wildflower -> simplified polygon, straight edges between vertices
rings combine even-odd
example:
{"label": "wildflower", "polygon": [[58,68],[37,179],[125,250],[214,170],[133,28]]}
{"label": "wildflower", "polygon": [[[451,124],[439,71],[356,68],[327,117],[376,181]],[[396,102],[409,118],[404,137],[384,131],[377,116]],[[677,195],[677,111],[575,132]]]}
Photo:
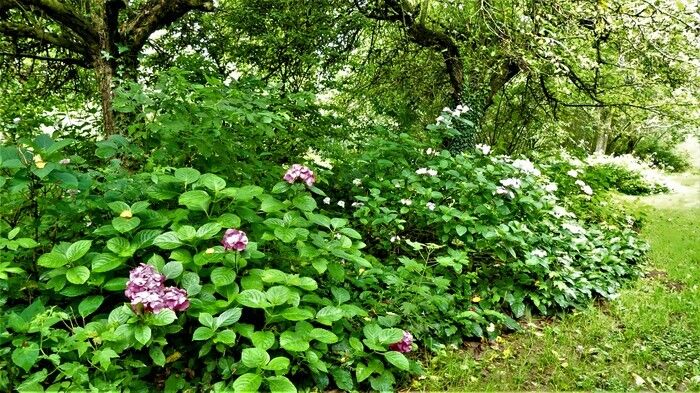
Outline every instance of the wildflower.
{"label": "wildflower", "polygon": [[581,187],[582,192],[590,196],[593,194],[593,190],[592,189],[589,185],[584,185],[586,186]]}
{"label": "wildflower", "polygon": [[486,329],[490,333],[495,331],[495,325],[492,323],[490,323]]}
{"label": "wildflower", "polygon": [[432,155],[436,156],[440,154],[439,153],[438,150],[432,149],[433,148],[429,148],[425,150],[427,155]]}
{"label": "wildflower", "polygon": [[482,300],[479,296],[475,296],[471,299],[473,303],[474,302],[477,303],[480,302]]}
{"label": "wildflower", "polygon": [[484,144],[478,144],[474,147],[484,155],[488,155],[490,153],[491,149],[492,148],[488,145]]}
{"label": "wildflower", "polygon": [[345,202],[341,200],[342,201],[338,201],[337,204],[339,207],[344,208],[345,208]]}
{"label": "wildflower", "polygon": [[429,169],[427,172],[428,175],[431,176],[437,176],[438,172],[437,171],[433,169]]}
{"label": "wildflower", "polygon": [[426,174],[428,170],[427,168],[420,168],[415,171],[416,174],[421,175]]}
{"label": "wildflower", "polygon": [[407,206],[411,206],[412,204],[412,200],[408,199],[402,199],[401,198],[400,203]]}
{"label": "wildflower", "polygon": [[120,217],[125,218],[132,218],[133,216],[133,214],[130,209],[126,209],[120,213]]}
{"label": "wildflower", "polygon": [[362,183],[361,179],[357,178],[352,181],[352,182],[355,186],[359,186],[358,187],[362,185]]}
{"label": "wildflower", "polygon": [[173,286],[164,288],[163,293],[161,298],[165,308],[168,308],[174,311],[182,311],[186,310],[189,306],[189,301],[187,298],[187,292],[184,290]]}
{"label": "wildflower", "polygon": [[19,117],[17,117],[13,119],[13,123],[16,124],[18,124],[21,120],[21,118]]}
{"label": "wildflower", "polygon": [[548,255],[546,251],[538,249],[536,249],[531,252],[531,254],[534,256],[539,258],[543,258],[547,256]]}
{"label": "wildflower", "polygon": [[578,170],[572,169],[568,171],[567,170],[567,175],[571,176],[569,177],[577,178],[579,174]]}
{"label": "wildflower", "polygon": [[339,239],[343,236],[339,233],[336,233],[334,237],[337,239]]}
{"label": "wildflower", "polygon": [[330,204],[331,200],[330,197],[326,197],[323,199],[323,203],[326,204]]}
{"label": "wildflower", "polygon": [[393,243],[399,241],[400,241],[400,237],[397,235],[395,235],[390,238],[390,242]]}
{"label": "wildflower", "polygon": [[431,202],[427,202],[426,205],[427,208],[432,211],[434,210],[436,206],[435,203]]}
{"label": "wildflower", "polygon": [[495,193],[499,195],[507,195],[511,198],[512,198],[516,195],[513,192],[508,189],[504,187],[498,186],[495,192]]}
{"label": "wildflower", "polygon": [[364,206],[364,203],[360,202],[353,202],[351,205],[351,207],[359,208],[360,207]]}
{"label": "wildflower", "polygon": [[248,239],[246,233],[237,229],[230,228],[232,229],[227,229],[225,233],[221,242],[225,250],[231,250],[242,251],[246,249],[248,243]]}
{"label": "wildflower", "polygon": [[389,349],[399,352],[404,353],[410,352],[412,350],[413,338],[412,334],[410,332],[404,331],[403,336],[401,340],[393,344],[389,345]]}
{"label": "wildflower", "polygon": [[549,184],[545,185],[544,190],[551,193],[557,191],[558,189],[558,187],[556,183],[547,183]]}
{"label": "wildflower", "polygon": [[46,164],[43,160],[41,156],[38,154],[36,155],[34,155],[33,159],[35,164],[38,169],[42,169],[44,168]]}
{"label": "wildflower", "polygon": [[516,168],[517,168],[526,173],[536,176],[540,176],[541,172],[537,169],[531,161],[527,159],[518,159],[513,161],[511,165]]}
{"label": "wildflower", "polygon": [[576,224],[568,223],[564,223],[561,227],[567,230],[573,234],[584,234],[586,233],[585,229],[580,226]]}
{"label": "wildflower", "polygon": [[307,186],[312,187],[316,179],[315,175],[313,171],[307,167],[299,164],[293,164],[291,168],[287,171],[283,177],[284,180],[291,184],[293,184],[297,179],[301,179]]}
{"label": "wildflower", "polygon": [[573,214],[568,212],[564,207],[559,206],[555,206],[551,212],[556,218],[560,218],[565,216],[569,216],[573,217],[574,216]]}
{"label": "wildflower", "polygon": [[67,158],[65,159],[63,159],[59,161],[59,164],[66,165],[70,164],[71,160]]}

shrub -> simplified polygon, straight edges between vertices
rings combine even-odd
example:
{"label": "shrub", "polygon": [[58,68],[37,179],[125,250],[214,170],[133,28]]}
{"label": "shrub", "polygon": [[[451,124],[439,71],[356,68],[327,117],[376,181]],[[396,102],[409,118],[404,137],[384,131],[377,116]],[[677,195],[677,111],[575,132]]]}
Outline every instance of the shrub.
{"label": "shrub", "polygon": [[682,172],[690,169],[690,160],[688,156],[676,149],[676,145],[668,142],[652,141],[639,143],[641,144],[635,148],[634,154],[643,160],[653,163],[655,166],[671,172]]}

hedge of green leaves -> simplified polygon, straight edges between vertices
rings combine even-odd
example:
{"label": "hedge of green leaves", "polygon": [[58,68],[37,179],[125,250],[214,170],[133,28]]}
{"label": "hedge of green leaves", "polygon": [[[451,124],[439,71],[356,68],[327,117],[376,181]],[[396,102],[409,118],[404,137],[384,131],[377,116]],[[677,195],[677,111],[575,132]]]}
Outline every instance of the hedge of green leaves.
{"label": "hedge of green leaves", "polygon": [[518,329],[517,318],[529,313],[550,313],[580,305],[597,296],[613,297],[624,279],[633,277],[646,249],[624,218],[615,214],[581,214],[599,204],[598,194],[587,195],[579,184],[552,186],[556,174],[525,161],[492,156],[483,150],[452,156],[403,139],[383,139],[330,171],[311,166],[315,181],[283,181],[284,167],[270,166],[264,176],[280,179],[271,189],[243,183],[223,170],[215,174],[184,167],[128,171],[125,167],[141,153],[118,136],[98,143],[96,157],[114,158],[101,166],[67,153],[71,141],[54,141],[45,136],[21,145],[0,148],[2,261],[0,265],[0,388],[24,391],[117,390],[142,391],[294,391],[304,388],[391,391],[422,371],[415,353],[471,338],[492,337],[504,330]]}

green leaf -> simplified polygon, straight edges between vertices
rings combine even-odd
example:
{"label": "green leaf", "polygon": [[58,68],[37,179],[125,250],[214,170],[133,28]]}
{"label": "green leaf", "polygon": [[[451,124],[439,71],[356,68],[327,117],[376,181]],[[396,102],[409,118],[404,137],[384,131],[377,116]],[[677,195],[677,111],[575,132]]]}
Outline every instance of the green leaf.
{"label": "green leaf", "polygon": [[274,376],[272,377],[267,377],[266,379],[268,383],[271,393],[296,393],[297,389],[289,379],[283,376]]}
{"label": "green leaf", "polygon": [[164,366],[166,362],[166,358],[163,352],[161,347],[155,346],[151,346],[149,349],[149,354],[151,358],[155,364],[162,367]]}
{"label": "green leaf", "polygon": [[200,313],[198,319],[201,324],[207,327],[212,328],[213,331],[217,328],[214,326],[214,319],[212,315],[208,313]]}
{"label": "green leaf", "polygon": [[122,201],[114,201],[116,202],[112,202],[108,203],[108,205],[113,212],[117,214],[120,214],[125,211],[130,210],[130,206],[124,202]]}
{"label": "green leaf", "polygon": [[246,367],[255,368],[261,367],[265,365],[269,362],[270,358],[269,354],[263,349],[255,347],[257,348],[246,348],[242,350],[242,354],[241,361]]}
{"label": "green leaf", "polygon": [[374,369],[362,363],[358,363],[356,367],[356,378],[358,383],[359,383],[371,376],[371,375],[374,371]]}
{"label": "green leaf", "polygon": [[16,240],[19,246],[23,248],[34,248],[38,246],[38,243],[34,240],[30,238],[20,238]]}
{"label": "green leaf", "polygon": [[178,203],[185,206],[190,210],[199,211],[207,211],[211,202],[211,198],[208,193],[202,190],[193,190],[181,194],[179,198]]}
{"label": "green leaf", "polygon": [[220,232],[222,228],[222,224],[216,223],[207,223],[202,226],[196,231],[196,235],[199,239],[206,240],[210,239],[215,236]]}
{"label": "green leaf", "polygon": [[339,320],[343,318],[344,314],[342,309],[336,307],[330,306],[326,306],[317,312],[316,316],[316,320],[323,324],[328,325],[332,325],[332,323]]}
{"label": "green leaf", "polygon": [[360,233],[355,230],[351,228],[346,227],[340,229],[339,232],[351,238],[356,239],[362,239],[362,237]]}
{"label": "green leaf", "polygon": [[279,226],[274,229],[274,235],[279,239],[286,243],[288,243],[293,242],[297,235],[297,232],[292,228],[283,227]]}
{"label": "green leaf", "polygon": [[293,205],[300,210],[310,212],[317,208],[317,204],[315,200],[311,196],[305,195],[299,195],[293,199]]}
{"label": "green leaf", "polygon": [[217,318],[217,326],[224,327],[232,325],[237,322],[240,318],[242,314],[242,308],[231,308],[221,313]]}
{"label": "green leaf", "polygon": [[223,190],[226,186],[225,180],[218,176],[210,173],[207,173],[202,175],[199,179],[199,183],[210,190],[217,192]]}
{"label": "green leaf", "polygon": [[388,345],[393,344],[399,342],[403,338],[404,332],[403,330],[396,328],[387,328],[389,329],[384,329],[379,333],[378,340],[381,344]]}
{"label": "green leaf", "polygon": [[266,195],[261,201],[260,209],[266,213],[270,213],[279,211],[285,208],[284,204],[283,204],[272,196]]}
{"label": "green leaf", "polygon": [[98,295],[94,296],[90,296],[82,300],[78,306],[78,311],[81,316],[84,317],[95,312],[99,308],[103,301],[105,297]]}
{"label": "green leaf", "polygon": [[384,354],[386,360],[393,365],[403,371],[408,371],[410,366],[408,360],[402,353],[395,351],[389,351]]}
{"label": "green leaf", "polygon": [[138,217],[124,218],[126,217],[116,217],[111,220],[112,225],[115,229],[121,233],[125,233],[129,232],[138,227],[141,221]]}
{"label": "green leaf", "polygon": [[247,201],[251,200],[256,197],[262,195],[263,191],[262,187],[252,185],[248,185],[237,189],[235,196],[235,199],[239,201]]}
{"label": "green leaf", "polygon": [[162,273],[164,274],[167,279],[171,279],[179,277],[182,273],[184,269],[183,264],[179,262],[175,261],[171,261],[164,265],[162,269]]}
{"label": "green leaf", "polygon": [[162,249],[171,250],[180,247],[182,243],[175,232],[169,231],[171,232],[166,232],[158,236],[153,240],[153,244],[158,247]]}
{"label": "green leaf", "polygon": [[177,317],[174,311],[170,309],[161,309],[158,313],[154,313],[151,320],[153,325],[158,326],[165,326],[169,325],[175,321]]}
{"label": "green leaf", "polygon": [[350,346],[355,350],[359,352],[364,352],[364,347],[362,343],[358,338],[354,337],[350,337],[349,342]]}
{"label": "green leaf", "polygon": [[330,371],[336,384],[341,390],[350,391],[355,390],[353,381],[351,373],[347,370],[339,368],[334,368]]}
{"label": "green leaf", "polygon": [[87,267],[83,266],[77,266],[69,269],[66,273],[66,278],[70,283],[75,284],[82,284],[86,282],[90,276],[90,271]]}
{"label": "green leaf", "polygon": [[298,333],[288,330],[280,334],[280,346],[286,350],[292,352],[299,352],[306,351],[310,346],[308,340],[306,340]]}
{"label": "green leaf", "polygon": [[457,225],[455,228],[458,235],[460,236],[464,235],[467,231],[467,229],[466,227],[461,225]]}
{"label": "green leaf", "polygon": [[12,353],[11,357],[13,362],[18,366],[28,372],[36,362],[38,358],[40,350],[38,346],[34,343],[30,343],[29,346],[25,347],[16,348]]}
{"label": "green leaf", "polygon": [[57,252],[50,252],[39,257],[37,264],[43,267],[52,268],[58,268],[65,265],[70,261],[64,255]]}
{"label": "green leaf", "polygon": [[318,328],[313,328],[309,333],[309,337],[311,338],[327,344],[332,344],[338,342],[338,337],[333,333],[327,330]]}
{"label": "green leaf", "polygon": [[174,175],[175,178],[180,181],[189,184],[196,182],[200,177],[200,173],[198,170],[191,168],[180,168],[175,170]]}
{"label": "green leaf", "polygon": [[314,313],[312,311],[295,307],[291,307],[293,308],[288,308],[283,311],[280,315],[284,318],[291,321],[298,321],[310,319],[314,317]]}
{"label": "green leaf", "polygon": [[139,342],[144,345],[150,340],[151,336],[151,329],[149,326],[145,325],[140,325],[140,324],[135,327],[134,332],[134,338]]}
{"label": "green leaf", "polygon": [[276,306],[284,304],[289,300],[292,293],[288,287],[282,286],[275,286],[270,288],[266,292],[266,297],[269,302],[272,306]]}
{"label": "green leaf", "polygon": [[185,272],[181,279],[181,287],[187,291],[188,296],[194,296],[200,293],[202,288],[200,284],[200,279],[198,274],[193,272]]}
{"label": "green leaf", "polygon": [[258,290],[252,289],[242,291],[237,298],[238,303],[244,306],[254,308],[266,308],[271,306],[266,299],[265,293]]}
{"label": "green leaf", "polygon": [[286,372],[290,365],[290,360],[285,357],[275,357],[268,362],[262,369],[266,370],[281,372]]}
{"label": "green leaf", "polygon": [[207,327],[198,327],[195,331],[193,335],[193,340],[197,341],[202,340],[207,340],[214,336],[214,332],[211,328]]}
{"label": "green leaf", "polygon": [[69,246],[65,253],[66,257],[70,262],[74,262],[78,260],[86,254],[89,250],[91,246],[92,242],[89,240],[79,240]]}
{"label": "green leaf", "polygon": [[124,259],[112,254],[106,253],[98,254],[93,258],[91,266],[92,266],[92,271],[96,273],[101,273],[113,270],[119,267],[124,263]]}
{"label": "green leaf", "polygon": [[218,331],[214,339],[214,342],[219,342],[227,345],[231,345],[235,344],[236,336],[235,332],[231,330]]}
{"label": "green leaf", "polygon": [[20,227],[17,227],[8,232],[7,237],[10,240],[14,239],[16,237],[20,230]]}
{"label": "green leaf", "polygon": [[262,383],[262,376],[252,373],[247,373],[240,376],[233,382],[232,386],[235,392],[245,393],[258,392],[259,388]]}
{"label": "green leaf", "polygon": [[212,270],[210,277],[213,284],[217,287],[219,287],[231,284],[235,281],[236,275],[235,271],[233,269],[226,267],[219,267]]}
{"label": "green leaf", "polygon": [[251,337],[251,341],[255,347],[265,350],[270,349],[274,345],[275,341],[275,336],[272,332],[262,331],[255,331]]}
{"label": "green leaf", "polygon": [[108,249],[119,256],[124,257],[128,257],[132,256],[135,250],[127,239],[120,237],[112,238],[108,240],[106,245]]}

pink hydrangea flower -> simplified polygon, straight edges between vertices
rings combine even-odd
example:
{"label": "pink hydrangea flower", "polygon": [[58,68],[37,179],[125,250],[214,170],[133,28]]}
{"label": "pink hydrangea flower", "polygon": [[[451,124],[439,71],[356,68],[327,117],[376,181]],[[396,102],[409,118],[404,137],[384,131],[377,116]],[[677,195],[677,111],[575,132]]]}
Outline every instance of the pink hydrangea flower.
{"label": "pink hydrangea flower", "polygon": [[134,309],[137,305],[141,304],[146,312],[152,312],[156,313],[166,308],[176,311],[185,311],[189,306],[189,302],[186,291],[182,289],[174,287],[164,287],[165,277],[157,272],[153,266],[141,263],[140,265],[130,271],[130,275],[125,294]]}
{"label": "pink hydrangea flower", "polygon": [[246,249],[248,243],[248,239],[246,233],[240,230],[231,228],[226,231],[221,242],[225,250],[231,250],[242,251]]}
{"label": "pink hydrangea flower", "polygon": [[316,179],[314,172],[309,168],[305,166],[298,164],[293,164],[291,168],[287,171],[283,177],[284,180],[291,184],[292,184],[298,179],[304,182],[307,186],[311,187],[315,183]]}
{"label": "pink hydrangea flower", "polygon": [[412,351],[413,336],[410,332],[404,331],[403,337],[400,341],[389,346],[390,349],[398,352],[405,353]]}

